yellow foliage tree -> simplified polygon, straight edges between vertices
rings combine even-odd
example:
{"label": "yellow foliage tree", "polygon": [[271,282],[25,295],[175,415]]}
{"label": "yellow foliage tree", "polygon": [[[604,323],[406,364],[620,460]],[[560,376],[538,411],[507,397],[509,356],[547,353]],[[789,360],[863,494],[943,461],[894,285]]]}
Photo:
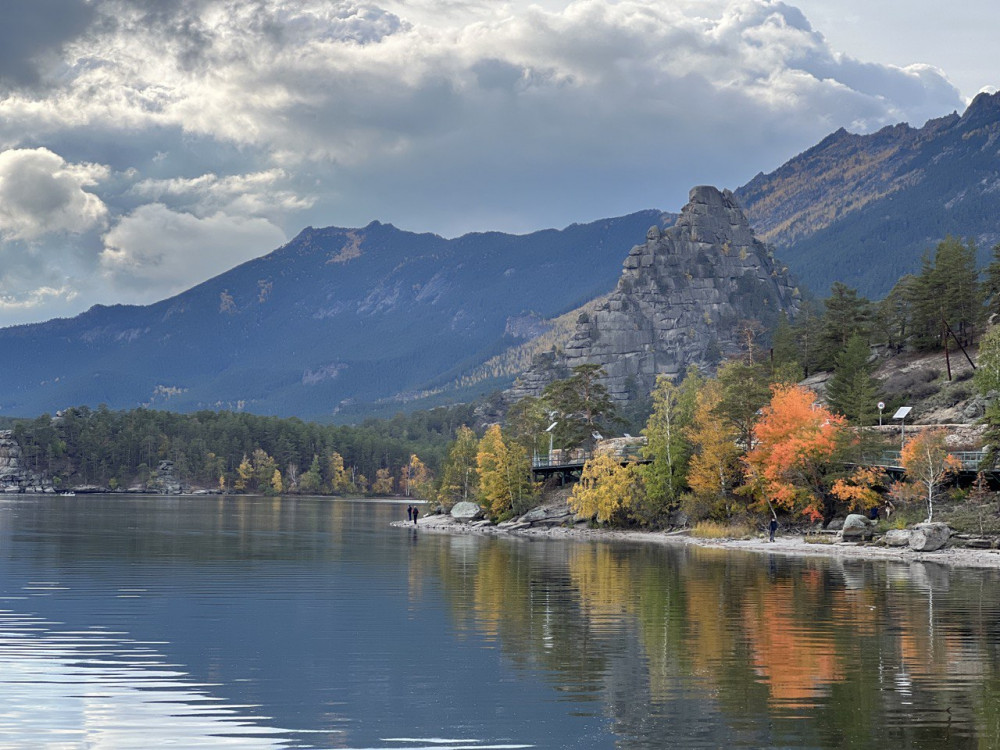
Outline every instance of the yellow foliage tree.
{"label": "yellow foliage tree", "polygon": [[530,466],[527,454],[519,444],[505,442],[499,425],[493,425],[488,429],[479,443],[476,459],[480,483],[480,496],[488,504],[491,514],[494,518],[506,517],[513,512],[526,509],[535,494],[530,477]]}
{"label": "yellow foliage tree", "polygon": [[331,492],[335,494],[340,494],[346,492],[349,488],[350,483],[347,473],[345,469],[343,457],[338,452],[333,451],[328,458],[328,473]]}
{"label": "yellow foliage tree", "polygon": [[600,452],[584,464],[580,481],[575,486],[569,498],[570,507],[580,515],[588,517],[596,516],[598,520],[605,523],[628,512],[634,505],[638,497],[637,476],[634,463],[622,466],[620,460],[610,452]]}
{"label": "yellow foliage tree", "polygon": [[848,477],[837,479],[831,489],[831,494],[847,504],[849,510],[858,511],[865,511],[877,506],[881,498],[876,488],[886,485],[886,474],[882,469],[875,467],[857,466]]}
{"label": "yellow foliage tree", "polygon": [[270,482],[272,491],[276,494],[281,495],[284,489],[281,471],[275,468]]}
{"label": "yellow foliage tree", "polygon": [[393,494],[394,488],[394,484],[392,475],[389,469],[385,468],[379,468],[376,472],[376,476],[371,488],[373,494],[380,495],[389,495]]}
{"label": "yellow foliage tree", "polygon": [[727,513],[731,509],[727,506],[740,477],[739,457],[741,452],[737,443],[738,433],[731,423],[717,416],[716,410],[722,398],[721,384],[715,379],[706,382],[696,396],[695,414],[692,423],[685,432],[694,449],[688,468],[687,482],[692,491],[701,501],[706,502],[718,512]]}
{"label": "yellow foliage tree", "polygon": [[239,491],[244,491],[252,488],[250,486],[253,476],[253,465],[245,454],[237,470],[237,478],[234,484],[234,488]]}

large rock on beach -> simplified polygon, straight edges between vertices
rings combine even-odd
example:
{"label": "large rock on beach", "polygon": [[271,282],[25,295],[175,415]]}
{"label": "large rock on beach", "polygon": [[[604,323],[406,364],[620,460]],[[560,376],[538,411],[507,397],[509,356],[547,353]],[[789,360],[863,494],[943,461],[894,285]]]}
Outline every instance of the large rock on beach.
{"label": "large rock on beach", "polygon": [[951,534],[951,530],[946,523],[933,522],[929,523],[916,524],[910,533],[909,548],[915,551],[933,551],[938,550],[945,546]]}
{"label": "large rock on beach", "polygon": [[572,509],[565,503],[542,506],[534,509],[523,515],[517,520],[534,526],[555,526],[567,524],[575,519],[575,515]]}
{"label": "large rock on beach", "polygon": [[883,537],[883,542],[890,547],[905,547],[909,545],[911,533],[909,529],[889,529]]}
{"label": "large rock on beach", "polygon": [[856,539],[872,535],[870,520],[859,514],[849,514],[844,522],[843,527],[840,531],[840,536],[845,539]]}
{"label": "large rock on beach", "polygon": [[464,501],[455,504],[451,510],[450,515],[455,519],[461,521],[472,521],[481,518],[483,514],[483,510],[478,504],[468,501]]}

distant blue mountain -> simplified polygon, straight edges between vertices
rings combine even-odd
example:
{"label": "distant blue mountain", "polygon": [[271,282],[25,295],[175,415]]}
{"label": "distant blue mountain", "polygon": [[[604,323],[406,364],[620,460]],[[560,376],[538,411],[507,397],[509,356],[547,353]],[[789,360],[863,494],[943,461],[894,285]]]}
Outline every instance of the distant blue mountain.
{"label": "distant blue mountain", "polygon": [[165,301],[147,306],[96,306],[79,316],[0,330],[0,345],[7,354],[0,362],[0,414],[30,416],[82,404],[127,408],[144,405],[180,411],[223,408],[306,418],[350,420],[371,413],[379,401],[394,411],[407,395],[439,387],[512,344],[531,321],[564,313],[613,288],[629,249],[644,238],[650,225],[667,226],[677,217],[651,210],[622,217],[518,236],[499,233],[475,233],[450,240],[431,234],[413,234],[376,221],[362,229],[308,228],[284,246]]}

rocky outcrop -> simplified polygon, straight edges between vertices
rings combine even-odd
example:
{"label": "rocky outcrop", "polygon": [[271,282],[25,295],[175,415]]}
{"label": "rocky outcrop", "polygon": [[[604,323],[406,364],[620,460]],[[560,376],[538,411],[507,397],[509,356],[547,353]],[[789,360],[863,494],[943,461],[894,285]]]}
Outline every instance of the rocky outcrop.
{"label": "rocky outcrop", "polygon": [[161,460],[154,475],[149,481],[147,487],[150,492],[169,495],[180,494],[186,491],[175,474],[174,463],[168,460]]}
{"label": "rocky outcrop", "polygon": [[795,313],[799,296],[784,270],[776,265],[767,248],[755,238],[746,218],[730,192],[704,186],[694,188],[676,224],[663,232],[656,225],[648,231],[645,243],[631,248],[615,291],[593,313],[580,315],[573,338],[564,345],[562,352],[537,361],[507,394],[509,403],[527,395],[538,395],[545,384],[582,364],[600,364],[608,375],[605,384],[616,401],[624,402],[649,393],[658,375],[677,376],[693,364],[709,372],[724,356],[740,351],[740,323],[750,319],[772,324],[781,312]]}
{"label": "rocky outcrop", "polygon": [[905,547],[909,545],[910,537],[910,531],[906,529],[890,529],[884,534],[882,539],[883,543],[890,547]]}
{"label": "rocky outcrop", "polygon": [[21,449],[10,430],[2,430],[0,434],[0,492],[7,493],[51,493],[55,491],[50,480],[39,473],[30,470],[24,464]]}

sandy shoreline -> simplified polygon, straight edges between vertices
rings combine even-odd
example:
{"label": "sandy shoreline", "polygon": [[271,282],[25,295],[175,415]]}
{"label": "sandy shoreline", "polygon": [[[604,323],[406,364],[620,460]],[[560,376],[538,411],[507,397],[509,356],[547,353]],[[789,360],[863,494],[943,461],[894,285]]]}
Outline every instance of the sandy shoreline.
{"label": "sandy shoreline", "polygon": [[[720,540],[696,538],[682,532],[646,531],[579,528],[556,526],[508,530],[492,526],[478,526],[456,521],[444,514],[420,518],[417,529],[438,533],[533,539],[560,539],[581,541],[647,543],[722,549],[763,554],[912,562],[927,562],[966,567],[1000,569],[1000,550],[988,550],[951,547],[932,552],[916,552],[909,549],[859,545],[852,542],[827,544],[806,542],[802,535],[779,535],[772,544],[763,538],[744,540]],[[413,523],[398,521],[391,526],[413,528]]]}

